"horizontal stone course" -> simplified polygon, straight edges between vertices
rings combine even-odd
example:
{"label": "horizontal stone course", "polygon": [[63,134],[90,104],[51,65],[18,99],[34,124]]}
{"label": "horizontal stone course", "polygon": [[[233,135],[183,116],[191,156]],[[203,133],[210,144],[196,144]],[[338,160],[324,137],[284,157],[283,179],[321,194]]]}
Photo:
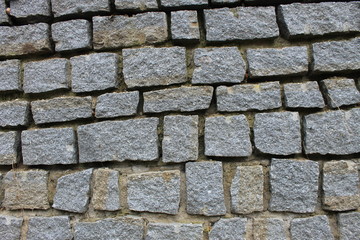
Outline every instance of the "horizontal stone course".
{"label": "horizontal stone course", "polygon": [[23,126],[27,126],[29,121],[30,104],[26,101],[24,101],[17,99],[18,100],[10,101],[0,102],[0,127],[10,127]]}
{"label": "horizontal stone course", "polygon": [[0,149],[0,165],[14,165],[19,162],[19,157],[20,157],[18,152],[20,145],[20,132],[11,131],[9,132],[0,132],[0,144],[1,148]]}
{"label": "horizontal stone course", "polygon": [[321,108],[325,107],[325,103],[317,82],[307,82],[303,83],[292,83],[284,84],[284,88],[285,104],[287,108]]}
{"label": "horizontal stone course", "polygon": [[12,1],[10,4],[11,12],[11,16],[13,16],[17,18],[49,17],[51,16],[51,9],[50,0],[38,0],[34,1],[24,0],[15,0],[17,1]]}
{"label": "horizontal stone course", "polygon": [[1,236],[3,240],[16,240],[20,239],[21,233],[21,228],[23,223],[23,219],[22,218],[12,217],[13,216],[0,215],[0,236]]}
{"label": "horizontal stone course", "polygon": [[320,81],[323,86],[326,92],[327,101],[331,108],[337,108],[346,105],[350,105],[360,103],[360,93],[355,84],[355,82],[353,79],[343,78],[329,78],[331,79],[327,79]]}
{"label": "horizontal stone course", "polygon": [[95,114],[96,118],[109,118],[123,116],[128,116],[135,115],[137,112],[140,97],[138,91],[130,91],[132,92],[110,93],[106,93],[98,97],[96,103]]}
{"label": "horizontal stone course", "polygon": [[1,61],[0,64],[0,92],[5,91],[21,91],[20,70],[20,61],[18,60],[8,60],[6,61]]}
{"label": "horizontal stone course", "polygon": [[146,240],[173,240],[184,239],[199,240],[203,240],[203,228],[202,224],[179,223],[154,223],[150,222],[147,226]]}
{"label": "horizontal stone course", "polygon": [[52,11],[55,17],[61,17],[67,15],[86,13],[99,12],[109,12],[110,10],[110,2],[107,0],[83,0],[79,1],[75,0],[51,0],[52,7]]}

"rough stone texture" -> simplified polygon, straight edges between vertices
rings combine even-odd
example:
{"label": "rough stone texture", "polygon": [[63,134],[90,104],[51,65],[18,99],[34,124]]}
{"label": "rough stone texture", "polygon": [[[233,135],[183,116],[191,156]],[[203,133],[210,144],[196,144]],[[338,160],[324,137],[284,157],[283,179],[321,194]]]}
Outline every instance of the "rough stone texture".
{"label": "rough stone texture", "polygon": [[344,211],[356,209],[360,207],[359,176],[358,172],[358,168],[355,162],[349,161],[337,161],[324,162],[323,173],[323,208],[328,210],[335,211]]}
{"label": "rough stone texture", "polygon": [[241,1],[239,0],[211,0],[211,3],[216,4],[220,4],[233,3],[237,3]]}
{"label": "rough stone texture", "polygon": [[340,239],[343,240],[357,240],[360,235],[360,227],[359,229],[360,223],[360,213],[358,212],[354,212],[350,213],[345,213],[339,214],[338,220],[340,233]]}
{"label": "rough stone texture", "polygon": [[147,173],[133,174],[128,176],[127,181],[127,201],[130,210],[173,214],[177,214],[180,202],[180,171],[174,171],[150,172]]}
{"label": "rough stone texture", "polygon": [[234,218],[224,219],[222,218],[214,224],[209,234],[209,240],[245,240],[246,228],[247,219],[245,218]]}
{"label": "rough stone texture", "polygon": [[26,239],[29,240],[69,240],[73,239],[70,223],[70,218],[67,216],[56,216],[52,217],[30,217],[28,225],[28,230],[26,234]]}
{"label": "rough stone texture", "polygon": [[70,65],[68,60],[63,58],[58,58],[54,59],[39,61],[29,62],[24,64],[24,79],[23,88],[25,93],[39,93],[46,92],[63,89],[69,89],[69,69]]}
{"label": "rough stone texture", "polygon": [[51,15],[51,11],[50,0],[18,0],[14,1],[11,1],[10,4],[11,12],[11,16],[13,16],[17,18],[38,17],[42,17],[46,16],[47,17]]}
{"label": "rough stone texture", "polygon": [[304,160],[278,159],[272,159],[270,173],[271,196],[270,203],[270,211],[288,211],[298,213],[307,213],[314,212],[317,201],[318,182],[319,170],[319,165],[316,161]]}
{"label": "rough stone texture", "polygon": [[207,117],[205,121],[205,155],[210,156],[237,157],[251,156],[252,150],[252,146],[250,140],[250,131],[247,119],[244,115],[237,115],[233,116],[223,116]]}
{"label": "rough stone texture", "polygon": [[102,240],[119,240],[117,239],[126,240],[143,240],[144,234],[144,227],[145,223],[143,219],[139,218],[125,217],[119,218],[109,218],[101,220],[94,222],[80,222],[75,225],[75,240],[87,240],[91,239]]}
{"label": "rough stone texture", "polygon": [[176,115],[174,116],[165,116],[164,121],[164,135],[162,143],[162,162],[174,162],[176,163],[189,161],[198,159],[198,116],[186,116]]}
{"label": "rough stone texture", "polygon": [[123,50],[123,73],[125,82],[128,88],[156,86],[176,84],[181,83],[186,81],[186,65],[185,48],[181,47],[171,47],[167,48],[148,48],[126,49]]}
{"label": "rough stone texture", "polygon": [[88,169],[86,170],[70,174],[60,177],[57,181],[56,192],[54,198],[54,202],[52,207],[56,209],[61,210],[72,212],[82,213],[86,212],[88,207],[90,190],[90,185],[93,169]]}
{"label": "rough stone texture", "polygon": [[289,75],[301,75],[305,74],[308,70],[308,61],[307,48],[302,46],[300,47],[295,47],[273,48],[251,49],[247,49],[247,57],[249,64],[249,70],[252,77],[270,76]]}
{"label": "rough stone texture", "polygon": [[120,10],[127,9],[143,10],[156,9],[158,8],[158,5],[157,0],[115,0],[115,5],[116,9]]}
{"label": "rough stone texture", "polygon": [[5,0],[0,0],[0,10],[1,8],[0,15],[0,24],[8,23],[9,22],[9,18],[5,11],[6,7]]}
{"label": "rough stone texture", "polygon": [[172,39],[175,40],[199,40],[200,36],[199,25],[196,11],[174,11],[176,12],[171,12],[171,29]]}
{"label": "rough stone texture", "polygon": [[92,32],[90,22],[86,20],[78,19],[80,20],[73,20],[61,22],[54,23],[51,27],[52,33],[52,37],[55,43],[55,51],[61,52],[63,51],[84,49],[88,49],[92,48],[92,41],[91,43],[92,38],[91,34]]}
{"label": "rough stone texture", "polygon": [[0,57],[7,56],[16,56],[32,54],[40,53],[51,52],[51,46],[50,42],[49,37],[50,32],[49,25],[45,23],[39,23],[37,24],[26,25],[20,26],[13,26],[9,27],[7,26],[0,26]]}
{"label": "rough stone texture", "polygon": [[117,79],[118,71],[118,63],[119,59],[117,54],[111,53],[95,53],[93,54],[83,55],[70,58],[72,69],[71,73],[72,75],[72,91],[78,93],[85,92],[89,92],[103,90],[117,87],[118,85]]}
{"label": "rough stone texture", "polygon": [[166,14],[163,12],[149,12],[147,13],[138,14],[131,17],[127,16],[113,16],[93,17],[93,40],[94,48],[98,50],[101,49],[108,49],[141,45],[146,44],[151,44],[165,42],[168,38]]}
{"label": "rough stone texture", "polygon": [[18,60],[8,60],[6,61],[1,61],[0,64],[0,92],[5,91],[21,91],[20,70],[20,61]]}
{"label": "rough stone texture", "polygon": [[268,219],[255,218],[253,222],[253,228],[254,240],[286,240],[285,226],[283,220],[278,218],[266,218]]}
{"label": "rough stone texture", "polygon": [[108,121],[80,126],[78,128],[78,135],[80,163],[91,162],[117,161],[132,160],[149,161],[157,159],[159,155],[157,141],[158,143],[157,126],[159,121],[158,118],[144,118],[142,119],[135,119],[123,121]]}
{"label": "rough stone texture", "polygon": [[120,203],[119,172],[114,170],[108,169],[96,169],[94,172],[94,183],[92,193],[92,197],[91,202],[95,210],[99,210],[114,211],[121,209]]}
{"label": "rough stone texture", "polygon": [[294,240],[333,240],[334,238],[333,234],[331,232],[328,217],[324,215],[312,217],[305,218],[301,218],[293,219],[291,222],[290,233],[291,231],[291,238]]}
{"label": "rough stone texture", "polygon": [[0,102],[0,126],[3,127],[7,127],[26,126],[28,123],[29,119],[29,103],[26,101],[22,101],[17,99],[17,100],[12,101]]}
{"label": "rough stone texture", "polygon": [[225,215],[226,209],[224,199],[223,176],[222,162],[187,162],[186,165],[186,186],[187,208],[186,210],[188,214],[198,214],[202,215],[209,216]]}
{"label": "rough stone texture", "polygon": [[79,1],[75,0],[51,0],[52,6],[52,11],[55,17],[58,17],[66,15],[77,14],[85,13],[98,12],[109,12],[110,10],[110,2],[107,0],[83,0]]}
{"label": "rough stone texture", "polygon": [[237,47],[223,47],[221,48],[199,48],[195,50],[194,55],[194,59],[195,67],[192,78],[192,84],[203,84],[226,83],[239,83],[243,81],[246,69],[245,63]]}
{"label": "rough stone texture", "polygon": [[172,7],[189,6],[200,6],[200,5],[204,6],[208,4],[208,1],[206,0],[160,0],[160,2],[161,6],[166,7]]}
{"label": "rough stone texture", "polygon": [[360,93],[357,88],[353,79],[341,78],[330,78],[332,79],[328,79],[321,81],[325,89],[327,98],[327,101],[330,106],[330,107],[335,108],[346,105],[350,105],[360,103]]}
{"label": "rough stone texture", "polygon": [[304,146],[306,154],[333,154],[337,155],[357,153],[360,152],[360,127],[359,123],[360,121],[360,108],[355,108],[348,111],[334,111],[312,114],[305,116],[304,128],[305,134],[305,141]]}
{"label": "rough stone texture", "polygon": [[279,36],[279,32],[276,20],[275,10],[274,7],[239,7],[235,8],[225,8],[204,10],[205,17],[206,37],[206,41],[217,41],[240,40],[260,39],[267,38],[273,38]]}
{"label": "rough stone texture", "polygon": [[146,240],[184,240],[188,239],[195,240],[203,240],[203,228],[202,224],[194,224],[174,223],[149,223],[147,226]]}
{"label": "rough stone texture", "polygon": [[18,163],[19,159],[18,150],[19,150],[20,142],[20,135],[18,132],[12,131],[10,132],[0,132],[0,165],[13,165],[17,163]]}
{"label": "rough stone texture", "polygon": [[29,171],[11,171],[6,174],[3,181],[4,186],[5,190],[5,194],[4,198],[3,205],[6,209],[14,210],[15,209],[49,209],[47,181],[48,179],[48,172],[41,170],[31,170]]}
{"label": "rough stone texture", "polygon": [[264,174],[262,166],[238,166],[235,175],[232,181],[230,192],[231,194],[231,206],[232,212],[240,214],[246,214],[251,213],[257,211],[263,211],[264,209],[263,203],[264,187]]}
{"label": "rough stone texture", "polygon": [[358,10],[360,6],[360,2],[347,3],[343,2],[339,3],[331,2],[323,3],[312,3],[305,4],[297,3],[286,5],[280,5],[278,9],[279,20],[282,31],[286,38],[293,37],[300,37],[305,35],[314,36],[333,33],[350,32],[360,32],[360,14]]}
{"label": "rough stone texture", "polygon": [[200,86],[196,87],[183,87],[145,92],[143,93],[144,99],[144,112],[150,113],[153,112],[157,113],[158,112],[174,111],[189,112],[197,110],[201,110],[206,109],[210,106],[211,101],[213,92],[213,87],[207,86]]}
{"label": "rough stone texture", "polygon": [[121,116],[129,116],[136,115],[139,102],[139,91],[133,91],[131,92],[111,93],[107,93],[99,96],[97,99],[95,113],[96,118],[109,118]]}
{"label": "rough stone texture", "polygon": [[47,100],[43,100],[33,101],[31,104],[33,116],[34,120],[36,124],[40,124],[56,122],[64,122],[79,119],[92,118],[92,99],[89,95],[89,97],[63,97],[55,98]]}
{"label": "rough stone texture", "polygon": [[315,43],[313,45],[314,69],[315,72],[330,72],[337,71],[360,70],[360,38],[355,38],[348,41],[335,41]]}
{"label": "rough stone texture", "polygon": [[273,154],[278,155],[288,155],[297,153],[301,153],[302,148],[301,145],[300,120],[299,114],[296,112],[275,112],[273,113],[259,113],[255,115],[254,130],[254,140],[256,148],[263,153]]}
{"label": "rough stone texture", "polygon": [[23,219],[10,216],[0,215],[0,235],[2,239],[3,240],[16,240],[20,239],[21,232],[21,228],[23,221]]}
{"label": "rough stone texture", "polygon": [[23,131],[21,137],[22,147],[23,165],[41,165],[64,164],[77,164],[77,154],[75,138],[75,131],[71,128],[47,128],[43,129],[31,130]]}
{"label": "rough stone texture", "polygon": [[292,83],[284,84],[285,104],[287,108],[323,108],[325,105],[324,100],[320,91],[318,83],[314,81],[315,82],[296,83]]}
{"label": "rough stone texture", "polygon": [[217,103],[217,107],[218,111],[227,112],[241,111],[256,110],[266,110],[278,108],[282,105],[281,99],[280,86],[279,82],[267,82],[269,83],[249,84],[236,85],[228,87],[224,86],[220,86],[216,89]]}

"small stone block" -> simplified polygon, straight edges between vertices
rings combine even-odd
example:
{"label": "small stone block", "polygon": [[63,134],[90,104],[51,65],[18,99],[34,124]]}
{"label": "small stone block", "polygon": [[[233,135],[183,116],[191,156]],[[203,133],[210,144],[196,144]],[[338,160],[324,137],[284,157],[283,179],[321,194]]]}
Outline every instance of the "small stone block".
{"label": "small stone block", "polygon": [[3,91],[21,91],[20,70],[20,61],[18,60],[8,60],[6,61],[1,61],[0,64],[0,92]]}
{"label": "small stone block", "polygon": [[4,24],[5,23],[7,24],[9,22],[9,18],[5,11],[6,7],[6,5],[5,0],[0,0],[0,10],[1,8],[0,15],[0,24]]}
{"label": "small stone block", "polygon": [[232,239],[245,240],[246,238],[246,231],[247,219],[245,218],[232,218],[226,219],[222,218],[214,224],[209,234],[209,240],[234,240]]}
{"label": "small stone block", "polygon": [[27,101],[15,100],[13,101],[0,102],[0,127],[9,127],[26,126],[28,125],[30,108],[29,104],[30,105]]}
{"label": "small stone block", "polygon": [[331,231],[329,222],[328,217],[324,215],[319,215],[321,216],[317,216],[305,218],[297,218],[292,220],[291,222],[290,231],[291,235],[291,239],[296,240],[331,240],[335,239]]}
{"label": "small stone block", "polygon": [[180,239],[203,240],[203,228],[202,224],[195,224],[173,223],[150,223],[146,226],[148,227],[146,236],[145,240],[178,240]]}
{"label": "small stone block", "polygon": [[324,100],[320,91],[319,86],[317,82],[307,82],[305,83],[292,83],[284,84],[285,104],[287,108],[323,108],[325,105]]}
{"label": "small stone block", "polygon": [[13,165],[17,163],[18,163],[19,159],[18,151],[20,146],[20,134],[17,132],[12,131],[10,132],[0,132],[0,165]]}
{"label": "small stone block", "polygon": [[79,1],[75,0],[51,0],[52,6],[52,11],[55,17],[59,17],[67,15],[75,14],[90,13],[97,12],[95,13],[104,12],[109,12],[110,10],[110,2],[107,0],[83,0]]}
{"label": "small stone block", "polygon": [[327,100],[331,108],[337,108],[341,106],[356,104],[360,103],[360,93],[355,84],[355,81],[352,79],[340,78],[332,78],[334,79],[330,79],[322,80],[321,82],[325,88]]}
{"label": "small stone block", "polygon": [[360,213],[358,212],[351,212],[349,213],[345,213],[339,214],[338,220],[340,233],[340,239],[343,240],[355,240],[359,238],[360,234],[360,227],[359,229],[360,223]]}
{"label": "small stone block", "polygon": [[204,6],[208,4],[208,1],[206,0],[161,0],[160,2],[162,7],[176,7],[193,6]]}
{"label": "small stone block", "polygon": [[70,223],[70,218],[67,216],[56,216],[52,217],[30,217],[28,224],[28,230],[26,234],[26,240],[43,240],[47,239],[56,240],[70,240],[73,238]]}
{"label": "small stone block", "polygon": [[255,218],[253,222],[253,232],[254,240],[285,240],[287,239],[285,231],[285,224],[283,220],[278,218],[269,218],[265,219]]}
{"label": "small stone block", "polygon": [[13,216],[0,215],[0,235],[2,240],[19,240],[21,235],[21,228],[23,221],[23,219],[21,218],[11,217]]}
{"label": "small stone block", "polygon": [[157,0],[115,0],[115,6],[117,10],[131,10],[139,10],[143,11],[144,10],[157,9],[158,7],[158,5]]}
{"label": "small stone block", "polygon": [[99,96],[97,99],[95,114],[96,118],[110,118],[122,116],[129,116],[136,115],[139,102],[139,91],[133,91],[131,92],[111,93],[107,93]]}
{"label": "small stone block", "polygon": [[31,18],[40,17],[47,17],[51,16],[51,11],[50,0],[38,0],[34,1],[30,0],[18,0],[14,1],[11,1],[10,4],[11,12],[11,16],[15,17],[16,18],[28,18],[33,17]]}
{"label": "small stone block", "polygon": [[172,39],[175,40],[199,40],[200,36],[199,25],[196,11],[174,11],[176,12],[171,12],[171,29]]}

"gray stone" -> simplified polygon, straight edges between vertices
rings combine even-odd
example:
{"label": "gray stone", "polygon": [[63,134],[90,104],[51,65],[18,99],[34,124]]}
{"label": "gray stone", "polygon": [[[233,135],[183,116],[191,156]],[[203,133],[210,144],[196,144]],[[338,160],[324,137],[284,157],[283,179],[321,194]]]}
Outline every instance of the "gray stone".
{"label": "gray stone", "polygon": [[202,215],[209,216],[225,215],[226,209],[224,199],[223,176],[223,170],[221,162],[187,162],[186,165],[186,186],[187,208],[186,210],[188,214],[198,214]]}
{"label": "gray stone", "polygon": [[319,86],[317,82],[313,81],[314,82],[296,83],[292,83],[284,84],[285,104],[287,108],[323,108],[325,105],[324,100],[320,91]]}
{"label": "gray stone", "polygon": [[360,38],[355,38],[348,41],[337,41],[314,43],[313,46],[314,68],[314,72],[330,72],[337,71],[360,70]]}
{"label": "gray stone", "polygon": [[94,48],[98,50],[103,49],[110,49],[124,47],[137,46],[145,44],[151,44],[165,42],[168,38],[166,14],[163,12],[146,12],[148,13],[137,14],[130,17],[125,15],[93,17],[93,40]]}
{"label": "gray stone", "polygon": [[160,2],[161,6],[166,7],[175,7],[192,6],[204,6],[208,4],[208,1],[206,0],[160,0]]}
{"label": "gray stone", "polygon": [[17,132],[12,131],[10,132],[0,132],[0,165],[15,165],[19,160],[18,150],[20,146],[20,134]]}
{"label": "gray stone", "polygon": [[176,116],[164,116],[164,135],[162,143],[162,162],[174,162],[176,163],[189,161],[193,160],[197,160],[198,156],[198,115],[188,116],[174,115]]}
{"label": "gray stone", "polygon": [[300,118],[298,112],[274,112],[272,113],[259,113],[255,115],[254,128],[254,138],[255,146],[260,152],[265,153],[279,155],[288,155],[297,153],[301,153],[302,148],[301,143],[300,122]]}
{"label": "gray stone", "polygon": [[72,91],[77,93],[84,92],[89,92],[109,89],[114,88],[118,86],[118,64],[119,58],[117,54],[113,53],[93,53],[95,54],[83,55],[70,58],[72,69],[71,73],[72,75]]}
{"label": "gray stone", "polygon": [[21,91],[20,70],[20,61],[18,60],[9,60],[5,61],[1,61],[0,64],[0,91]]}
{"label": "gray stone", "polygon": [[211,3],[214,4],[221,4],[234,3],[238,3],[241,1],[239,0],[211,0]]}
{"label": "gray stone", "polygon": [[340,239],[343,240],[355,240],[359,238],[360,234],[360,227],[359,229],[360,223],[360,213],[358,212],[351,212],[349,213],[345,213],[339,214],[338,220],[340,233]]}
{"label": "gray stone", "polygon": [[64,122],[79,119],[92,118],[92,99],[89,95],[88,97],[62,97],[45,100],[32,101],[31,106],[34,120],[36,124],[41,124],[55,122]]}
{"label": "gray stone", "polygon": [[328,217],[324,215],[319,215],[321,216],[317,216],[305,218],[301,218],[293,219],[291,222],[290,230],[291,234],[291,238],[294,240],[331,240],[335,239],[331,231],[329,222]]}
{"label": "gray stone", "polygon": [[51,11],[50,0],[18,0],[14,1],[11,1],[10,4],[11,12],[11,16],[13,16],[17,18],[40,17],[47,17],[51,16]]}
{"label": "gray stone", "polygon": [[29,240],[69,240],[73,239],[70,223],[70,218],[67,216],[55,216],[53,217],[33,217],[29,218],[28,226],[28,230],[26,234],[26,239]]}
{"label": "gray stone", "polygon": [[82,19],[74,20],[54,23],[51,27],[52,33],[52,38],[55,43],[55,51],[61,52],[64,51],[84,49],[91,49],[92,45],[91,38],[92,38],[91,33],[92,32],[90,22]]}
{"label": "gray stone", "polygon": [[39,61],[29,62],[24,64],[24,79],[23,88],[25,93],[39,93],[46,92],[63,89],[69,89],[69,77],[70,65],[68,60],[63,58],[58,58],[54,59]]}
{"label": "gray stone", "polygon": [[194,60],[195,66],[192,78],[192,84],[202,84],[225,83],[239,83],[243,81],[245,74],[246,68],[245,63],[237,47],[223,47],[221,48],[199,48],[195,50],[194,55]]}
{"label": "gray stone", "polygon": [[178,212],[180,201],[180,171],[176,170],[172,171],[150,172],[145,173],[128,175],[127,180],[127,201],[130,210],[172,214],[177,214]]}
{"label": "gray stone", "polygon": [[159,122],[158,118],[143,118],[141,119],[134,119],[123,121],[108,121],[80,126],[78,128],[79,156],[80,163],[91,162],[119,161],[132,160],[148,161],[157,160],[159,156],[158,147],[158,142],[157,127]]}
{"label": "gray stone", "polygon": [[157,9],[158,7],[158,5],[157,0],[115,0],[115,5],[116,9],[120,10],[127,9],[132,9],[139,10],[144,11],[142,10]]}
{"label": "gray stone", "polygon": [[202,224],[198,224],[172,223],[149,223],[147,226],[147,231],[145,239],[146,240],[191,240],[203,240],[203,228]]}
{"label": "gray stone", "polygon": [[27,130],[22,132],[21,139],[22,143],[22,147],[23,165],[41,165],[64,164],[77,164],[77,154],[75,138],[75,131],[71,128],[45,128],[47,129]]}
{"label": "gray stone", "polygon": [[145,92],[143,93],[144,99],[144,112],[149,113],[153,112],[158,113],[158,112],[175,111],[188,112],[205,109],[209,108],[213,93],[213,87],[207,86],[198,86],[196,87],[183,87]]}
{"label": "gray stone", "polygon": [[319,169],[319,165],[316,161],[304,160],[278,159],[272,159],[270,173],[270,183],[271,187],[270,190],[271,194],[270,205],[270,211],[288,211],[298,213],[307,213],[314,212],[316,207],[317,199]]}
{"label": "gray stone", "polygon": [[134,91],[132,92],[111,93],[107,93],[99,96],[96,103],[95,116],[98,118],[109,118],[121,116],[129,116],[136,115],[139,102],[139,91]]}
{"label": "gray stone", "polygon": [[205,155],[210,156],[237,157],[241,157],[250,156],[252,152],[252,146],[250,140],[250,131],[248,121],[244,115],[236,115],[234,116],[221,116],[207,117],[205,123]]}
{"label": "gray stone", "polygon": [[282,219],[276,218],[267,218],[265,219],[255,218],[253,222],[253,230],[254,240],[285,240],[287,239],[285,231],[285,227],[284,222]]}
{"label": "gray stone", "polygon": [[51,0],[52,6],[52,11],[55,17],[58,17],[66,15],[75,14],[98,12],[109,12],[110,10],[110,2],[107,0],[83,0],[79,1],[75,0]]}
{"label": "gray stone", "polygon": [[88,169],[82,171],[66,175],[61,177],[57,181],[56,192],[54,197],[54,201],[52,207],[56,209],[61,210],[72,212],[83,213],[87,211],[89,200],[90,190],[90,186],[93,169]]}
{"label": "gray stone", "polygon": [[5,0],[0,0],[0,10],[1,8],[0,15],[0,24],[8,23],[9,22],[9,18],[5,11],[6,7]]}
{"label": "gray stone", "polygon": [[278,108],[282,107],[280,88],[279,82],[265,82],[267,83],[251,84],[246,84],[236,85],[228,87],[224,86],[220,86],[216,89],[217,103],[217,107],[218,111],[227,112],[243,111],[254,110],[266,110]]}
{"label": "gray stone", "polygon": [[308,60],[307,47],[301,46],[297,47],[272,48],[252,49],[247,49],[247,57],[249,64],[249,70],[252,77],[270,76],[291,75],[304,75],[308,70]]}
{"label": "gray stone", "polygon": [[339,155],[356,153],[360,152],[360,124],[359,126],[360,118],[360,108],[355,108],[348,111],[333,111],[311,114],[305,116],[304,127],[305,135],[304,146],[306,154],[332,154]]}
{"label": "gray stone", "polygon": [[341,106],[348,105],[356,104],[360,103],[360,93],[357,88],[353,79],[341,78],[332,78],[330,79],[322,80],[321,82],[326,92],[327,101],[331,108],[337,108]]}
{"label": "gray stone", "polygon": [[172,39],[175,40],[199,40],[200,36],[199,25],[196,11],[174,11],[176,12],[171,12],[171,29]]}
{"label": "gray stone", "polygon": [[48,172],[41,170],[31,170],[29,171],[11,171],[6,174],[3,181],[5,191],[5,195],[3,205],[7,209],[13,210],[16,209],[49,209],[48,194],[48,188],[47,184],[48,178]]}
{"label": "gray stone", "polygon": [[17,99],[17,100],[12,101],[0,102],[0,126],[3,127],[9,127],[24,126],[28,125],[29,118],[30,104],[26,101],[22,101]]}
{"label": "gray stone", "polygon": [[19,240],[20,238],[21,232],[21,228],[23,221],[23,219],[10,216],[0,215],[0,235],[2,239],[3,240]]}
{"label": "gray stone", "polygon": [[125,82],[128,88],[156,86],[169,85],[181,83],[186,81],[186,63],[185,48],[181,47],[171,47],[167,48],[148,48],[126,49],[123,50],[123,73]]}
{"label": "gray stone", "polygon": [[276,22],[275,7],[238,7],[236,8],[225,8],[204,10],[205,17],[206,37],[206,41],[218,41],[241,40],[272,38],[279,36],[279,30]]}
{"label": "gray stone", "polygon": [[234,218],[224,219],[222,218],[214,224],[209,234],[209,240],[245,240],[246,230],[247,219],[245,218]]}
{"label": "gray stone", "polygon": [[20,26],[10,26],[12,27],[4,26],[0,26],[0,57],[18,56],[25,55],[40,53],[47,53],[51,52],[51,46],[49,38],[50,33],[50,29],[48,24],[44,23],[39,23],[37,24],[26,25]]}

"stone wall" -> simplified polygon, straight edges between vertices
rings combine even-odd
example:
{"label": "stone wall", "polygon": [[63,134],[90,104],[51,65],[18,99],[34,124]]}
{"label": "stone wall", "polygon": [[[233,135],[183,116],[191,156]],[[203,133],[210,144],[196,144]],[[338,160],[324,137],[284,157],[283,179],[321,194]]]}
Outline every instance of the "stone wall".
{"label": "stone wall", "polygon": [[174,239],[178,240],[227,239],[271,240],[294,239],[360,239],[360,211],[359,174],[360,158],[360,2],[351,2],[228,0],[0,0],[0,203],[0,239],[57,240]]}

